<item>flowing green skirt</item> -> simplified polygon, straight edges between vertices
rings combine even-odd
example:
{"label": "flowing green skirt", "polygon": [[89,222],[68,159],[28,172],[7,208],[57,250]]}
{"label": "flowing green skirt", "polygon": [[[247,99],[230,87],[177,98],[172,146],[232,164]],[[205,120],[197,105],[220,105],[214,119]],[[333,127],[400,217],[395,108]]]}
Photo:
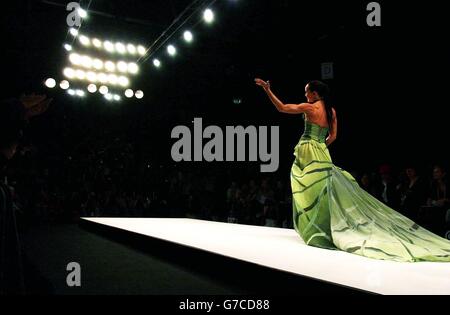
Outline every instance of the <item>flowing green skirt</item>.
{"label": "flowing green skirt", "polygon": [[419,226],[414,222],[387,206],[362,189],[352,175],[333,164],[328,150],[325,143],[310,139],[302,138],[295,149],[295,160],[291,172],[291,182],[293,197],[293,220],[295,229],[307,245],[330,249],[338,249],[351,253],[371,258],[404,262],[432,261],[437,262],[450,262],[450,241],[440,237]]}

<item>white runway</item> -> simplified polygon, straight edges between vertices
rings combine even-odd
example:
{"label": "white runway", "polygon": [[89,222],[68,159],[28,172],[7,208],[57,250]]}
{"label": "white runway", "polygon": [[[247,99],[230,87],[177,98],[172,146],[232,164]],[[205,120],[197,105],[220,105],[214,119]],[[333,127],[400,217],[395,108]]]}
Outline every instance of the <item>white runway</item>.
{"label": "white runway", "polygon": [[306,246],[294,230],[233,224],[187,219],[112,218],[85,218],[85,220],[160,239],[268,267],[322,280],[333,283],[381,294],[450,295],[450,263],[403,263],[375,260],[339,251],[332,251]]}

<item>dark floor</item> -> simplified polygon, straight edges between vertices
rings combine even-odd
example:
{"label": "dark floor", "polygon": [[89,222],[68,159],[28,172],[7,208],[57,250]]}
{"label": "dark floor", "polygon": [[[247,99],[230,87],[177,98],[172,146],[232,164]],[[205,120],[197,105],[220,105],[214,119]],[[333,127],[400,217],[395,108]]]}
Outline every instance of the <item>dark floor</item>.
{"label": "dark floor", "polygon": [[[269,296],[341,295],[358,295],[367,293],[356,290],[280,271],[160,240],[84,221],[81,225],[71,224],[48,224],[30,228],[22,236],[26,271],[25,275],[28,294],[82,294],[121,295],[125,294],[140,295],[222,295],[233,296],[240,295]],[[65,282],[70,271],[65,270],[70,262],[75,262],[81,265],[81,287],[69,287]]]}
{"label": "dark floor", "polygon": [[[185,268],[180,264],[175,264],[89,232],[75,225],[58,225],[56,226],[42,226],[29,229],[26,234],[22,236],[22,242],[24,249],[27,288],[29,292],[35,294],[120,294],[197,295],[232,295],[250,293],[241,289],[219,281]],[[81,267],[81,288],[72,288],[66,285],[66,278],[69,273],[66,268],[70,262],[78,262]]]}

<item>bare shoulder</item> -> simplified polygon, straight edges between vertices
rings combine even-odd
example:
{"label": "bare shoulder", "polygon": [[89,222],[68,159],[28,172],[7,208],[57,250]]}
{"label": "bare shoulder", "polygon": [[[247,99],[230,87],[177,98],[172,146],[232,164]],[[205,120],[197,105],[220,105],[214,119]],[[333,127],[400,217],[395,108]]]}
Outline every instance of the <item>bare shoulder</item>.
{"label": "bare shoulder", "polygon": [[309,113],[313,113],[317,111],[317,107],[312,104],[308,103],[302,103],[297,106],[299,106],[303,108]]}
{"label": "bare shoulder", "polygon": [[336,119],[337,119],[337,114],[335,108],[332,108],[333,118]]}

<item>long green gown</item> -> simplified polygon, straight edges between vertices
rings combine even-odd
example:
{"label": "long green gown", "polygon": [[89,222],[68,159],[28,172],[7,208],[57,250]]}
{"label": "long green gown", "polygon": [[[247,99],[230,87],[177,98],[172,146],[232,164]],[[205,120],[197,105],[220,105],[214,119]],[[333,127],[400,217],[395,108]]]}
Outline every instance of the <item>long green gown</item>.
{"label": "long green gown", "polygon": [[295,161],[291,170],[291,182],[293,198],[293,220],[295,229],[307,245],[329,249],[337,249],[370,258],[403,262],[418,262],[422,261],[443,262],[450,262],[450,241],[440,237],[419,226],[414,222],[390,208],[362,189],[351,174],[333,164],[325,141],[328,134],[328,130],[305,120],[305,129],[304,133],[295,149]]}

